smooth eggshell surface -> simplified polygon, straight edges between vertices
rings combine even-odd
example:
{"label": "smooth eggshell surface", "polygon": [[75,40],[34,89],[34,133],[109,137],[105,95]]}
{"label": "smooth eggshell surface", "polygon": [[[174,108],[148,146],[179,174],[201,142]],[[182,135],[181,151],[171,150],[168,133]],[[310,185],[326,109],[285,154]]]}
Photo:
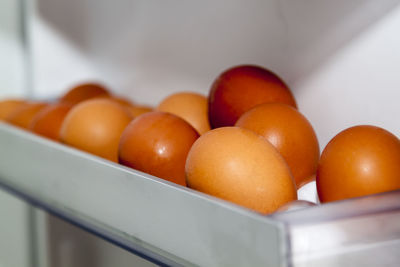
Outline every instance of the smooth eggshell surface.
{"label": "smooth eggshell surface", "polygon": [[32,121],[36,114],[37,114],[49,104],[45,103],[41,103],[43,102],[36,103],[30,102],[32,103],[27,103],[21,106],[9,114],[7,118],[6,119],[7,122],[16,126],[26,129],[28,129]]}
{"label": "smooth eggshell surface", "polygon": [[69,104],[74,105],[86,100],[93,98],[102,97],[106,97],[110,96],[110,94],[106,88],[102,85],[95,83],[84,83],[76,86],[67,91],[60,99],[59,102],[65,103]]}
{"label": "smooth eggshell surface", "polygon": [[8,99],[0,101],[0,121],[3,120],[4,120],[14,111],[26,103],[26,101],[19,99]]}
{"label": "smooth eggshell surface", "polygon": [[227,126],[233,126],[241,115],[248,110],[260,104],[275,102],[282,103],[297,107],[294,97],[285,83],[275,74],[268,70],[261,67],[248,65],[244,65],[231,68],[221,74],[213,83],[208,97],[209,109],[209,119],[212,128]]}
{"label": "smooth eggshell surface", "polygon": [[186,164],[186,173],[188,186],[199,191],[221,198],[265,214],[271,213],[287,202],[297,199],[296,187],[288,166],[277,150],[264,138],[249,130],[236,127],[222,127],[208,132],[201,136],[194,144],[189,153]]}
{"label": "smooth eggshell surface", "polygon": [[313,176],[316,172],[319,159],[319,145],[317,137],[311,124],[298,110],[288,105],[279,103],[268,103],[259,105],[243,114],[235,125],[241,127],[251,130],[264,137],[279,151],[289,165],[298,188],[308,182],[309,178]]}
{"label": "smooth eggshell surface", "polygon": [[29,127],[31,131],[48,138],[54,140],[60,140],[60,133],[62,124],[65,118],[72,107],[71,105],[59,103],[57,104],[53,104],[48,106],[43,109],[33,118],[31,123]]}
{"label": "smooth eggshell surface", "polygon": [[141,115],[131,122],[122,135],[119,148],[119,162],[124,165],[181,185],[186,185],[185,176],[185,164],[187,155],[192,145],[199,135],[195,129],[188,123],[182,119],[172,114],[156,111]]}
{"label": "smooth eggshell surface", "polygon": [[110,160],[116,162],[118,161],[118,147],[121,134],[132,119],[132,117],[124,107],[111,100],[105,99],[94,99],[85,101],[73,107],[64,120],[61,130],[61,141],[66,144],[99,156]]}
{"label": "smooth eggshell surface", "polygon": [[182,118],[188,122],[201,134],[202,134],[210,130],[210,126],[208,118],[208,105],[207,98],[204,96],[196,93],[186,92],[180,92],[169,96],[162,101],[157,108],[159,110],[164,112],[168,112],[178,116]]}
{"label": "smooth eggshell surface", "polygon": [[317,172],[316,178],[318,194],[321,202],[326,202],[356,197],[400,189],[400,140],[395,136],[389,132],[381,128],[367,125],[362,125],[349,128],[341,132],[332,139],[325,148],[322,153]]}

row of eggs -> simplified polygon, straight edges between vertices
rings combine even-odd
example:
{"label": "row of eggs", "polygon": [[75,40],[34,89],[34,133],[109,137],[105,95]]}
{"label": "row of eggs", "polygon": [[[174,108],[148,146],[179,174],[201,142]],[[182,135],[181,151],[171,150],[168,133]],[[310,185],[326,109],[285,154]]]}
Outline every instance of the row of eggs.
{"label": "row of eggs", "polygon": [[289,88],[277,75],[266,69],[258,66],[243,65],[230,68],[219,75],[211,86],[208,97],[196,93],[181,92],[168,96],[155,108],[137,105],[126,99],[113,95],[103,85],[88,83],[72,88],[55,103],[34,102],[23,100],[5,100],[0,102],[0,119],[48,138],[170,181],[233,202],[264,214],[268,214],[284,208],[297,200],[297,190],[316,178],[319,199],[321,203],[400,189],[400,141],[396,136],[381,128],[368,125],[354,126],[339,133],[328,143],[321,155],[317,138],[312,126],[305,116],[298,111],[296,102]]}

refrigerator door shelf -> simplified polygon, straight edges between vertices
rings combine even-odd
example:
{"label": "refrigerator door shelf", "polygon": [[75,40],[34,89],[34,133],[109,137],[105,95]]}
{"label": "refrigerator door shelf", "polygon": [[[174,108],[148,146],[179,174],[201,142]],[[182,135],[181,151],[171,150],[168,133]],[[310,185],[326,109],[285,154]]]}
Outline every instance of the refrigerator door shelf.
{"label": "refrigerator door shelf", "polygon": [[283,266],[288,265],[284,256],[285,246],[283,224],[254,212],[134,170],[40,137],[0,122],[0,186],[18,195],[31,203],[40,207],[97,235],[150,260],[158,264],[172,265],[229,266]]}
{"label": "refrigerator door shelf", "polygon": [[400,190],[381,194],[335,202],[300,210],[264,216],[227,202],[169,182],[43,138],[0,122],[0,186],[29,202],[108,241],[161,265],[186,266],[322,266],[337,266],[345,264],[384,264],[394,267],[400,260],[399,253],[392,253],[400,248]]}

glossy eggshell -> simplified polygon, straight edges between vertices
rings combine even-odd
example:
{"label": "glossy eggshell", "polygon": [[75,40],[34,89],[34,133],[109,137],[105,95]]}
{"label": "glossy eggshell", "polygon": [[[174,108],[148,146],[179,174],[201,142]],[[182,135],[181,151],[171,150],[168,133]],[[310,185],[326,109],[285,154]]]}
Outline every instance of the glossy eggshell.
{"label": "glossy eggshell", "polygon": [[294,181],[288,166],[277,150],[264,138],[249,130],[237,127],[222,127],[203,134],[194,144],[189,153],[186,164],[186,173],[188,186],[199,191],[221,198],[265,214],[271,213],[287,202],[297,199],[297,193]]}
{"label": "glossy eggshell", "polygon": [[199,136],[197,132],[192,126],[182,119],[172,114],[157,111],[141,115],[131,122],[124,132],[121,138],[119,150],[119,163],[135,169],[181,185],[186,185],[185,176],[185,164],[187,155],[192,145]]}
{"label": "glossy eggshell", "polygon": [[241,115],[248,110],[260,104],[274,102],[282,103],[297,107],[294,97],[286,84],[275,74],[268,70],[261,67],[249,65],[244,65],[231,68],[221,74],[213,83],[208,97],[209,109],[209,119],[212,128],[227,126],[233,126]]}
{"label": "glossy eggshell", "polygon": [[32,121],[36,114],[37,114],[49,104],[45,103],[39,102],[41,103],[27,103],[18,108],[11,113],[10,113],[6,119],[7,122],[16,126],[26,129],[28,129]]}
{"label": "glossy eggshell", "polygon": [[3,120],[4,120],[14,111],[19,108],[27,102],[21,99],[7,99],[5,100],[0,101],[0,121]]}
{"label": "glossy eggshell", "polygon": [[259,105],[243,114],[236,123],[236,126],[242,127],[254,131],[267,139],[281,154],[289,165],[298,188],[307,182],[310,177],[316,173],[319,159],[319,145],[317,137],[311,124],[299,111],[289,105],[277,103],[268,103]]}
{"label": "glossy eggshell", "polygon": [[88,152],[112,161],[118,162],[118,147],[121,134],[132,119],[132,116],[120,105],[111,100],[105,99],[94,99],[85,101],[73,107],[65,118],[61,128],[60,140],[66,144]]}
{"label": "glossy eggshell", "polygon": [[164,112],[168,112],[178,116],[182,118],[188,122],[201,134],[202,134],[210,130],[210,126],[208,118],[208,105],[207,98],[204,96],[196,93],[186,92],[180,92],[171,95],[166,98],[158,105],[157,109]]}
{"label": "glossy eggshell", "polygon": [[60,134],[61,126],[65,118],[72,107],[71,105],[59,103],[60,104],[53,104],[48,106],[43,109],[33,118],[31,123],[29,127],[31,131],[35,133],[53,140],[60,140]]}
{"label": "glossy eggshell", "polygon": [[362,125],[349,128],[341,132],[332,139],[325,148],[322,153],[317,172],[316,182],[318,194],[321,202],[327,202],[362,196],[394,190],[400,189],[400,140],[395,136],[389,132],[381,128],[367,125]]}
{"label": "glossy eggshell", "polygon": [[107,97],[111,95],[103,85],[95,83],[84,83],[76,86],[72,88],[68,91],[60,98],[59,102],[70,104],[74,105],[86,100],[93,98],[102,97]]}

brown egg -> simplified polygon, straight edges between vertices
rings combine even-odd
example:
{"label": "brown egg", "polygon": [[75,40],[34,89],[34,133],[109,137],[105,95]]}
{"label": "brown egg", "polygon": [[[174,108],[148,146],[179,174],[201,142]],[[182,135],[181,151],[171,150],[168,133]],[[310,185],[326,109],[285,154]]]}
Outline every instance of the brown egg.
{"label": "brown egg", "polygon": [[278,212],[284,212],[297,210],[311,207],[316,206],[316,204],[312,202],[304,200],[294,200],[296,201],[292,201],[280,207],[277,211]]}
{"label": "brown egg", "polygon": [[172,114],[157,111],[141,115],[131,122],[124,132],[121,138],[119,150],[119,163],[150,174],[181,185],[186,185],[185,178],[185,163],[188,152],[194,142],[199,136],[196,130],[188,123],[182,119]]}
{"label": "brown egg", "polygon": [[107,97],[111,95],[110,94],[107,89],[103,86],[99,84],[95,83],[85,83],[74,87],[68,91],[65,95],[60,98],[60,102],[74,105],[91,98],[103,97]]}
{"label": "brown egg", "polygon": [[53,140],[60,140],[60,134],[61,126],[66,116],[72,107],[72,106],[68,104],[59,103],[57,104],[53,104],[43,108],[40,112],[36,114],[31,123],[29,127],[31,131],[36,133],[42,136],[49,138]]}
{"label": "brown egg", "polygon": [[207,98],[204,96],[196,93],[186,92],[179,92],[181,93],[176,93],[169,96],[162,101],[157,108],[159,110],[164,112],[168,112],[178,116],[182,118],[188,122],[201,134],[202,134],[210,130],[210,126],[208,118],[208,105]]}
{"label": "brown egg", "polygon": [[186,165],[186,174],[188,186],[199,191],[221,198],[265,214],[272,213],[287,202],[297,199],[297,193],[294,181],[288,166],[277,150],[264,138],[249,130],[237,127],[222,127],[203,134],[193,145],[188,155]]}
{"label": "brown egg", "polygon": [[32,103],[27,103],[18,108],[9,114],[7,118],[6,119],[7,122],[16,126],[26,129],[28,129],[30,124],[31,124],[32,120],[35,116],[38,113],[48,105],[47,103],[34,103],[30,102]]}
{"label": "brown egg", "polygon": [[11,113],[26,103],[27,102],[21,99],[8,99],[0,101],[0,121],[3,120],[5,120],[9,115]]}
{"label": "brown egg", "polygon": [[294,108],[285,104],[277,103],[268,103],[259,105],[243,114],[235,125],[241,127],[254,131],[267,139],[279,151],[290,167],[298,188],[305,183],[309,177],[316,173],[319,157],[319,146],[317,138],[312,126],[306,118],[298,111]]}
{"label": "brown egg", "polygon": [[233,126],[237,120],[243,113],[259,104],[275,102],[287,104],[296,108],[296,102],[291,92],[285,83],[275,74],[268,70],[261,67],[248,65],[244,65],[231,68],[220,75],[214,82],[211,88],[208,99],[209,105],[209,119],[212,128],[227,126]]}
{"label": "brown egg", "polygon": [[122,133],[133,117],[120,105],[109,99],[91,99],[83,102],[73,107],[65,118],[61,128],[61,141],[66,144],[88,152],[110,160],[116,162],[118,161],[118,145]]}
{"label": "brown egg", "polygon": [[130,112],[133,117],[137,117],[141,115],[146,113],[151,112],[154,110],[152,107],[140,105],[133,105],[129,107],[128,108]]}
{"label": "brown egg", "polygon": [[321,202],[327,202],[379,193],[393,190],[400,189],[400,140],[395,136],[389,132],[379,127],[364,125],[349,128],[341,132],[330,141],[322,153],[317,172],[316,182],[318,194]]}

